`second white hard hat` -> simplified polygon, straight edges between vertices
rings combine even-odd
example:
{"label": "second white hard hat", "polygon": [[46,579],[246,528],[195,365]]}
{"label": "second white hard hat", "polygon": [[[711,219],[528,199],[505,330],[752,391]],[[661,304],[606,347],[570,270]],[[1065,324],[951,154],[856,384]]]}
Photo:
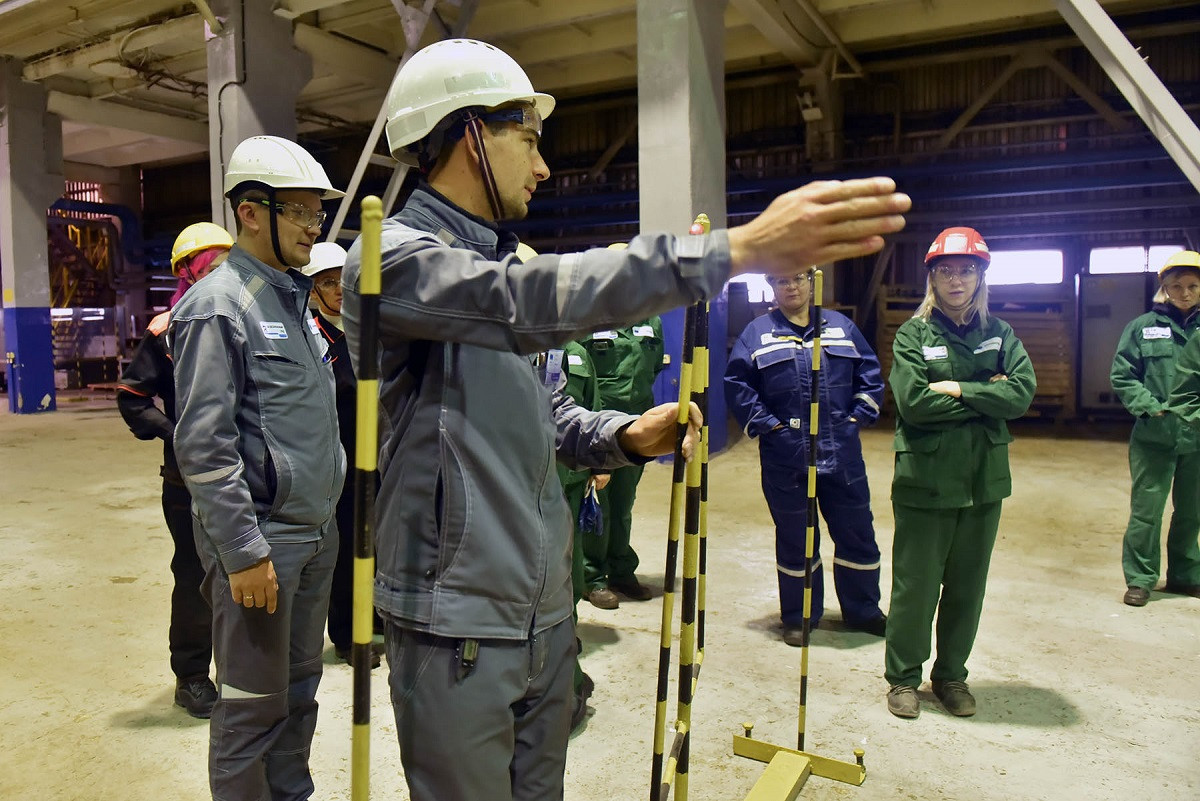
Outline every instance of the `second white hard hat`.
{"label": "second white hard hat", "polygon": [[311,277],[327,270],[340,268],[344,267],[347,256],[347,251],[339,245],[333,242],[321,242],[312,246],[310,253],[310,260],[308,264],[300,268],[301,274]]}
{"label": "second white hard hat", "polygon": [[343,197],[344,193],[334,188],[321,165],[304,148],[289,140],[273,136],[255,136],[242,141],[230,156],[223,183],[223,193],[227,198],[239,184],[250,182],[262,184],[278,190],[315,190],[323,200]]}

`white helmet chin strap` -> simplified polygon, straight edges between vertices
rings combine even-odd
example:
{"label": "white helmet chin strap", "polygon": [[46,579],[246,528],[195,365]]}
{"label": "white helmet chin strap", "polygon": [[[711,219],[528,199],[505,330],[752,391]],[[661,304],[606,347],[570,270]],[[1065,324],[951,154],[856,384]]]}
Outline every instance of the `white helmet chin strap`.
{"label": "white helmet chin strap", "polygon": [[500,223],[504,218],[500,196],[487,155],[482,133],[483,123],[476,113],[470,111],[465,115],[466,133],[471,139],[478,153],[480,174],[495,221]]}

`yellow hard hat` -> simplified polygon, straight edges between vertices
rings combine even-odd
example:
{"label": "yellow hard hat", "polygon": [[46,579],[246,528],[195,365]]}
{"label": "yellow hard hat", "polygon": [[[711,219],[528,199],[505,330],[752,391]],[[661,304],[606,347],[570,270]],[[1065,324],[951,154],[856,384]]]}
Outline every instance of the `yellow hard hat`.
{"label": "yellow hard hat", "polygon": [[1200,270],[1200,253],[1189,250],[1182,250],[1168,258],[1160,268],[1158,273],[1160,281],[1163,279],[1167,272],[1176,268],[1187,267]]}
{"label": "yellow hard hat", "polygon": [[174,243],[171,256],[171,265],[173,274],[179,276],[179,265],[182,260],[198,252],[215,247],[227,250],[233,246],[235,240],[225,229],[211,222],[200,222],[188,226],[181,231]]}
{"label": "yellow hard hat", "polygon": [[628,244],[624,242],[618,242],[607,245],[607,249],[627,249]]}

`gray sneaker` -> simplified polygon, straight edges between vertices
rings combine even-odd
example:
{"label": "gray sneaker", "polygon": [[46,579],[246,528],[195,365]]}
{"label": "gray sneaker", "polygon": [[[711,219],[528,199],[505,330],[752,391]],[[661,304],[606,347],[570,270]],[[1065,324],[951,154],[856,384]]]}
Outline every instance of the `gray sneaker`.
{"label": "gray sneaker", "polygon": [[932,681],[932,688],[934,693],[941,702],[947,711],[956,716],[964,717],[973,716],[976,712],[976,700],[970,692],[967,683],[960,681]]}
{"label": "gray sneaker", "polygon": [[897,684],[890,687],[887,696],[887,704],[889,712],[898,717],[911,719],[917,718],[920,712],[920,701],[916,694],[916,688],[909,685]]}

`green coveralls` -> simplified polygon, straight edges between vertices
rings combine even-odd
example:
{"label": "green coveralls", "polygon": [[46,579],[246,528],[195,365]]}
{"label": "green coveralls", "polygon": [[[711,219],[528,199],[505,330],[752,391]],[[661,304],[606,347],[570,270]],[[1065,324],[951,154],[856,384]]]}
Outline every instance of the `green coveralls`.
{"label": "green coveralls", "polygon": [[[913,317],[898,328],[894,344],[894,361],[889,380],[898,411],[894,448],[896,452],[892,496],[895,525],[892,592],[886,636],[885,675],[889,684],[921,685],[923,665],[930,655],[932,622],[937,612],[937,656],[930,674],[934,681],[965,681],[966,663],[976,635],[1003,499],[1012,493],[1007,451],[1011,438],[1005,421],[1025,414],[1033,398],[1037,380],[1025,349],[1009,325],[993,317],[959,327],[935,309],[930,321]],[[928,384],[945,380],[960,382],[961,398],[933,392]],[[996,373],[1008,376],[1006,381],[988,382]]]}
{"label": "green coveralls", "polygon": [[[571,512],[574,529],[572,553],[572,585],[574,600],[576,606],[584,594],[584,566],[583,543],[586,538],[596,538],[596,535],[581,532],[578,524],[581,506],[592,471],[585,469],[573,470],[561,464],[556,465],[558,476]],[[563,348],[563,369],[566,375],[565,393],[581,407],[593,411],[599,411],[599,396],[594,367],[586,350],[577,342],[569,342]],[[582,684],[582,670],[577,659],[574,674],[574,688],[577,694]],[[577,612],[574,617],[577,624]]]}
{"label": "green coveralls", "polygon": [[1196,355],[1189,361],[1181,355],[1195,350],[1196,332],[1200,327],[1200,314],[1183,315],[1166,304],[1156,304],[1153,310],[1132,320],[1121,336],[1110,373],[1112,386],[1128,411],[1136,417],[1130,440],[1129,459],[1132,486],[1130,519],[1123,540],[1122,563],[1126,586],[1151,590],[1156,586],[1160,571],[1162,518],[1169,493],[1174,506],[1167,537],[1167,584],[1172,585],[1200,585],[1200,435],[1179,418],[1194,420],[1200,415],[1200,405],[1182,403],[1177,411],[1171,391],[1177,377],[1196,376]]}
{"label": "green coveralls", "polygon": [[[591,356],[596,372],[601,408],[639,415],[654,406],[653,382],[663,367],[663,337],[661,319],[654,317],[641,323],[621,329],[597,332],[579,341]],[[640,560],[630,544],[633,508],[637,487],[644,469],[642,465],[632,465],[614,470],[608,485],[599,495],[604,517],[604,535],[584,537],[584,568],[586,592],[605,587],[608,582],[619,583],[632,580]]]}

